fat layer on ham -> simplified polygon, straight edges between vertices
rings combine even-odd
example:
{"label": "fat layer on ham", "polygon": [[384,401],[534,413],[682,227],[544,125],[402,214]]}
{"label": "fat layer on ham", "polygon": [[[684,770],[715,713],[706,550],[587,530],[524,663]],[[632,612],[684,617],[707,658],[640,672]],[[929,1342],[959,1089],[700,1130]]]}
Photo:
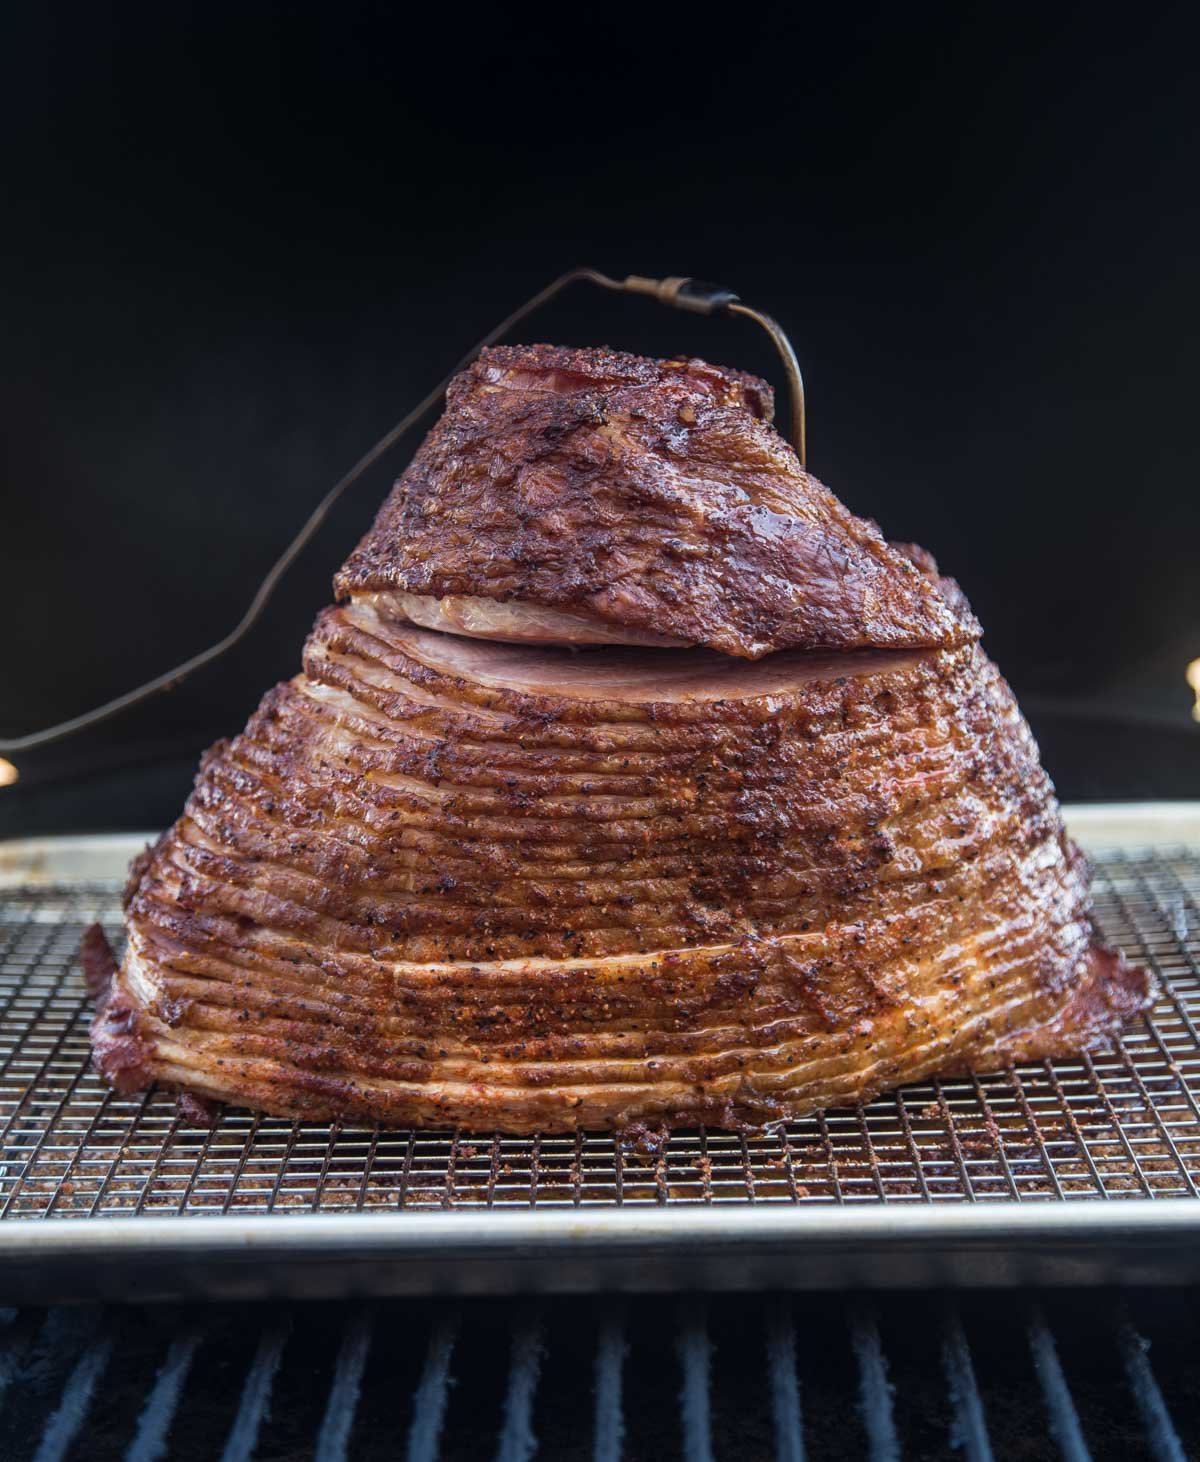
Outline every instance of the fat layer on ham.
{"label": "fat layer on ham", "polygon": [[[869,1097],[902,1081],[1101,1045],[1150,998],[1148,976],[1094,941],[1085,863],[1068,839],[1034,742],[959,590],[918,548],[890,545],[801,473],[769,426],[770,392],[753,379],[705,365],[538,347],[487,352],[451,390],[448,411],[337,581],[340,601],[319,615],[296,678],[270,691],[242,734],[208,752],[182,817],[131,870],[126,948],[118,969],[91,940],[86,955],[99,1002],[92,1036],[98,1067],[122,1091],[159,1081],[184,1093],[282,1115],[518,1131],[715,1124],[744,1129]],[[581,530],[583,502],[592,501],[595,532]]]}

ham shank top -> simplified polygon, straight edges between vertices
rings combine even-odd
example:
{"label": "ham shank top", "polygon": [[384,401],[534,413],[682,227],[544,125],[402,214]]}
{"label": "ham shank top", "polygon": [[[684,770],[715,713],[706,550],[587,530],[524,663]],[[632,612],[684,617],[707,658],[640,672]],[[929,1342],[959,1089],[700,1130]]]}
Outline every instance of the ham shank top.
{"label": "ham shank top", "polygon": [[772,391],[753,377],[693,360],[659,361],[610,351],[534,345],[488,349],[449,386],[446,409],[335,581],[339,598],[389,593],[426,606],[420,622],[438,625],[461,613],[461,601],[510,605],[507,618],[551,610],[603,628],[606,639],[699,645],[752,660],[780,649],[951,648],[978,638],[981,628],[951,584],[923,569],[919,556],[888,544],[873,523],[856,517],[804,469],[771,425]]}

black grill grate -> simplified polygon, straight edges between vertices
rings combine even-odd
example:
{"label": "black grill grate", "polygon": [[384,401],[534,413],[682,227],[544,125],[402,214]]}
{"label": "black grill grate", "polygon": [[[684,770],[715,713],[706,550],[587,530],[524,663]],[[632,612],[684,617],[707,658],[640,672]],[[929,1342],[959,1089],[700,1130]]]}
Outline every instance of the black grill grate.
{"label": "black grill grate", "polygon": [[1065,1292],[1050,1297],[973,1294],[844,1299],[828,1296],[546,1301],[524,1307],[485,1300],[442,1306],[423,1301],[346,1306],[0,1312],[0,1454],[7,1458],[106,1458],[355,1459],[566,1459],[831,1459],[1182,1458],[1200,1453],[1200,1335],[1193,1292]]}
{"label": "black grill grate", "polygon": [[1021,1202],[1198,1196],[1200,1189],[1200,856],[1192,851],[1103,854],[1097,861],[1096,906],[1105,936],[1159,973],[1164,990],[1151,1018],[1130,1032],[1113,1054],[911,1086],[862,1108],[826,1113],[754,1139],[706,1130],[676,1134],[655,1159],[641,1159],[604,1134],[520,1139],[491,1134],[400,1132],[290,1122],[227,1110],[208,1132],[185,1126],[165,1093],[122,1098],[106,1090],[88,1069],[87,1004],[74,958],[83,926],[97,918],[120,940],[115,884],[28,888],[0,893],[0,1217],[38,1218],[138,1213],[199,1214],[409,1209],[784,1204]]}

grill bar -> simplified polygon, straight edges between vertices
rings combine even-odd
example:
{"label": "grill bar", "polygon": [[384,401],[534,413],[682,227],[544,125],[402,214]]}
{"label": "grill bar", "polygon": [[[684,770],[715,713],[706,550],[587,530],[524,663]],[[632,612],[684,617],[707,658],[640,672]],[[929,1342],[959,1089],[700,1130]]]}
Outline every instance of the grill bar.
{"label": "grill bar", "polygon": [[873,1307],[860,1307],[851,1315],[850,1326],[851,1341],[859,1367],[860,1405],[866,1432],[870,1462],[899,1462],[901,1452],[893,1410],[893,1388],[889,1382],[876,1313]]}
{"label": "grill bar", "polygon": [[523,1312],[514,1328],[508,1386],[505,1404],[503,1427],[497,1452],[497,1462],[529,1462],[538,1448],[532,1420],[534,1403],[540,1376],[543,1348],[542,1320],[539,1312],[534,1309]]}
{"label": "grill bar", "polygon": [[0,1384],[0,1409],[3,1406],[6,1394],[19,1368],[24,1352],[24,1348],[20,1336],[15,1333],[15,1322],[18,1312],[10,1307],[0,1311]]}
{"label": "grill bar", "polygon": [[112,1335],[102,1333],[90,1341],[69,1377],[56,1409],[49,1417],[35,1456],[35,1462],[61,1462],[84,1427],[96,1388],[110,1361],[113,1345]]}
{"label": "grill bar", "polygon": [[153,1462],[165,1455],[167,1437],[201,1338],[199,1331],[190,1331],[171,1341],[165,1360],[140,1416],[137,1432],[127,1455],[127,1462]]}
{"label": "grill bar", "polygon": [[963,1449],[968,1462],[992,1462],[993,1456],[982,1402],[979,1393],[969,1346],[957,1309],[952,1305],[948,1305],[944,1321],[943,1356],[949,1395],[954,1410],[955,1422],[952,1441]]}
{"label": "grill bar", "polygon": [[222,1462],[249,1462],[255,1453],[262,1424],[267,1413],[276,1376],[282,1361],[289,1328],[285,1322],[275,1322],[263,1331],[243,1387],[237,1412],[222,1454]]}
{"label": "grill bar", "polygon": [[618,1462],[622,1452],[623,1434],[623,1371],[627,1347],[625,1339],[625,1310],[618,1304],[609,1304],[598,1328],[595,1368],[595,1433],[594,1462]]}
{"label": "grill bar", "polygon": [[1049,1418],[1050,1430],[1061,1451],[1064,1462],[1090,1462],[1091,1454],[1085,1441],[1078,1414],[1060,1361],[1056,1343],[1040,1306],[1035,1306],[1030,1315],[1029,1332],[1035,1370],[1040,1382]]}
{"label": "grill bar", "polygon": [[360,1397],[363,1376],[371,1341],[371,1318],[364,1310],[352,1313],[345,1327],[326,1408],[317,1440],[315,1455],[316,1462],[343,1462],[348,1454],[349,1439]]}
{"label": "grill bar", "polygon": [[1122,1317],[1118,1330],[1118,1343],[1135,1401],[1142,1419],[1150,1454],[1159,1462],[1186,1462],[1186,1457],[1149,1362],[1149,1342],[1141,1336],[1127,1317]]}
{"label": "grill bar", "polygon": [[678,1346],[682,1375],[680,1397],[684,1462],[713,1462],[710,1408],[710,1349],[705,1306],[703,1300],[695,1299],[684,1303],[680,1311]]}
{"label": "grill bar", "polygon": [[413,1415],[409,1433],[407,1457],[408,1462],[436,1462],[447,1405],[451,1376],[451,1364],[459,1326],[459,1316],[455,1309],[442,1314],[434,1323],[419,1385],[414,1397]]}
{"label": "grill bar", "polygon": [[766,1345],[772,1407],[778,1462],[805,1462],[805,1455],[799,1387],[797,1378],[795,1332],[790,1304],[785,1300],[779,1300],[772,1306],[767,1319]]}

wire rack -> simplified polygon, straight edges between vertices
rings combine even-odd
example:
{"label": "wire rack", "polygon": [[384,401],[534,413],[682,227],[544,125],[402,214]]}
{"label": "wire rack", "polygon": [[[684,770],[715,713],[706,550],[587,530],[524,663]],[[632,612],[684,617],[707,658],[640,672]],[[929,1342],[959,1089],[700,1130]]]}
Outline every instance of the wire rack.
{"label": "wire rack", "polygon": [[146,1214],[174,1215],[698,1205],[938,1204],[986,1201],[1014,1203],[1200,1197],[1200,853],[1162,848],[1096,855],[1096,917],[1105,938],[1155,970],[1163,986],[1156,1008],[1109,1053],[909,1086],[860,1108],[826,1112],[755,1137],[701,1130],[675,1134],[656,1157],[639,1157],[605,1134],[512,1138],[490,1133],[393,1131],[281,1120],[227,1108],[209,1130],[186,1125],[165,1092],[118,1097],[89,1069],[89,1008],[75,957],[83,928],[99,919],[118,948],[122,929],[115,881],[0,891],[0,1219]]}

